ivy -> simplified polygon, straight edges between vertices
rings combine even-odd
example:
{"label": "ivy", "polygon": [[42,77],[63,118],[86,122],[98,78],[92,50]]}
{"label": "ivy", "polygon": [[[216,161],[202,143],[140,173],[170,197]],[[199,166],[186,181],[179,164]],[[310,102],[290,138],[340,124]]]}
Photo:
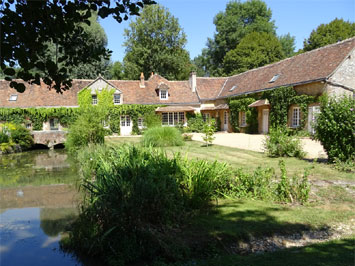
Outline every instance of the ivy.
{"label": "ivy", "polygon": [[245,112],[246,114],[246,121],[248,125],[247,130],[248,133],[256,133],[258,129],[257,111],[256,108],[251,108],[247,106],[249,105],[255,101],[255,97],[241,97],[239,98],[229,99],[230,117],[230,122],[234,131],[236,132],[240,132],[239,121],[239,113],[241,112]]}

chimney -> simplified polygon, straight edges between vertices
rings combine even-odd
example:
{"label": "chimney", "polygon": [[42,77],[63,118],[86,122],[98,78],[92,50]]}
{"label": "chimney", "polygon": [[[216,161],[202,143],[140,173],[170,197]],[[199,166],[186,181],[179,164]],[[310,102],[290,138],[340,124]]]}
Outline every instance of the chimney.
{"label": "chimney", "polygon": [[144,76],[143,72],[141,72],[140,79],[140,88],[144,88],[145,87],[145,83]]}
{"label": "chimney", "polygon": [[192,72],[190,73],[189,84],[192,91],[193,92],[197,91],[196,90],[196,72]]}
{"label": "chimney", "polygon": [[150,78],[154,76],[154,72],[151,72],[151,74]]}

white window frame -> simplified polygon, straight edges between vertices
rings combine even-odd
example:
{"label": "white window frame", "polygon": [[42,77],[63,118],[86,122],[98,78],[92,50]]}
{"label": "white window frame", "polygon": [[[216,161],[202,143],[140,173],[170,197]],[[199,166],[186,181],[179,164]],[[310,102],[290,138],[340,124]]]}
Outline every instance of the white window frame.
{"label": "white window frame", "polygon": [[[59,119],[57,118],[50,118],[49,122],[49,126],[51,131],[55,131],[59,130]],[[53,122],[53,128],[52,125],[52,120]]]}
{"label": "white window frame", "polygon": [[130,116],[126,115],[124,115],[120,117],[120,126],[123,127],[130,127],[131,125],[131,120]]}
{"label": "white window frame", "polygon": [[[114,95],[113,99],[114,105],[118,105],[121,104],[121,94],[116,94],[118,93],[114,94]],[[114,97],[118,96],[118,100],[116,103],[116,98]]]}
{"label": "white window frame", "polygon": [[[168,100],[168,90],[164,90],[160,89],[159,92],[160,101],[161,100]],[[164,91],[164,95],[163,93]],[[164,96],[166,97],[163,97]]]}
{"label": "white window frame", "polygon": [[98,103],[97,95],[93,94],[91,95],[92,99],[92,105],[97,105]]}
{"label": "white window frame", "polygon": [[202,113],[203,121],[205,122],[209,122],[211,118],[211,117],[210,113]]}
{"label": "white window frame", "polygon": [[291,127],[296,128],[300,126],[301,114],[300,107],[293,107],[292,110],[291,123]]}
{"label": "white window frame", "polygon": [[138,126],[139,128],[143,128],[144,126],[144,119],[141,117],[139,117],[137,121]]}
{"label": "white window frame", "polygon": [[162,125],[167,126],[175,126],[181,123],[184,124],[185,122],[185,113],[183,112],[163,112],[162,115]]}
{"label": "white window frame", "polygon": [[240,113],[240,127],[245,127],[247,126],[246,119],[246,112],[242,111]]}
{"label": "white window frame", "polygon": [[14,94],[10,95],[9,101],[17,101],[18,95],[17,94]]}

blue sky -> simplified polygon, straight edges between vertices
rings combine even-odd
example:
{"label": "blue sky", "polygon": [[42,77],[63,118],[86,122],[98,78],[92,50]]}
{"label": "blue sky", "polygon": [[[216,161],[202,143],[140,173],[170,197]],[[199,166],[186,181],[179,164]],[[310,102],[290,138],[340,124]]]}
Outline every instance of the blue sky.
{"label": "blue sky", "polygon": [[[280,35],[289,33],[296,38],[296,50],[303,48],[303,40],[309,37],[312,30],[322,23],[328,23],[337,17],[349,21],[354,22],[355,18],[355,0],[264,0],[269,8],[272,10],[272,16],[277,28],[277,34]],[[172,15],[178,18],[180,24],[187,36],[187,43],[185,48],[189,51],[191,59],[200,54],[206,43],[208,37],[212,38],[215,32],[215,26],[213,23],[214,16],[219,12],[224,10],[229,0],[155,0],[160,4],[168,8]],[[112,61],[122,60],[124,56],[123,37],[124,28],[128,28],[129,20],[120,24],[111,18],[107,18],[100,21],[108,37],[108,48],[113,51],[112,57]]]}

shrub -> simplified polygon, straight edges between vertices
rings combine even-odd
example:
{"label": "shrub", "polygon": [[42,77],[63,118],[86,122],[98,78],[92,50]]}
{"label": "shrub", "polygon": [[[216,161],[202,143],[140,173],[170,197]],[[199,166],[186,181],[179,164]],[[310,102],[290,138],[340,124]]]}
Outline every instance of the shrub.
{"label": "shrub", "polygon": [[212,145],[212,143],[215,138],[214,136],[215,128],[214,123],[215,125],[215,121],[214,120],[207,123],[205,123],[203,129],[204,136],[202,137],[206,144],[206,147],[208,147],[208,145]]}
{"label": "shrub", "polygon": [[349,97],[345,97],[338,99],[328,98],[324,97],[321,101],[321,112],[316,119],[315,128],[316,131],[315,136],[322,144],[328,156],[329,162],[334,162],[336,158],[341,161],[353,160],[355,157],[355,109],[355,99]]}
{"label": "shrub", "polygon": [[93,107],[94,108],[83,109],[81,113],[78,117],[76,121],[69,127],[69,132],[65,144],[66,149],[71,153],[75,153],[81,148],[90,144],[104,143],[104,138],[106,134],[106,131],[102,125],[102,116],[100,112],[97,108]]}
{"label": "shrub", "polygon": [[21,125],[15,125],[15,127],[11,129],[10,128],[10,133],[11,139],[14,143],[20,145],[22,149],[26,149],[30,148],[33,144],[33,138],[30,133],[30,131]]}
{"label": "shrub", "polygon": [[154,110],[153,112],[146,113],[143,119],[144,122],[144,126],[149,129],[150,128],[157,127],[161,127],[162,123],[161,118],[159,115],[155,114]]}
{"label": "shrub", "polygon": [[191,132],[203,132],[203,130],[205,123],[201,114],[199,112],[198,114],[190,115],[188,118],[187,122],[188,130]]}
{"label": "shrub", "polygon": [[305,153],[303,152],[300,140],[288,135],[287,129],[282,127],[275,128],[270,128],[269,134],[264,143],[264,147],[266,152],[268,156],[273,157],[282,157],[284,156],[301,158],[305,156]]}
{"label": "shrub", "polygon": [[8,143],[10,139],[8,135],[3,131],[0,131],[0,143]]}
{"label": "shrub", "polygon": [[151,128],[144,132],[142,139],[142,142],[143,146],[163,147],[172,146],[180,146],[184,145],[183,137],[182,136],[179,130],[173,127],[153,127],[155,128]]}

